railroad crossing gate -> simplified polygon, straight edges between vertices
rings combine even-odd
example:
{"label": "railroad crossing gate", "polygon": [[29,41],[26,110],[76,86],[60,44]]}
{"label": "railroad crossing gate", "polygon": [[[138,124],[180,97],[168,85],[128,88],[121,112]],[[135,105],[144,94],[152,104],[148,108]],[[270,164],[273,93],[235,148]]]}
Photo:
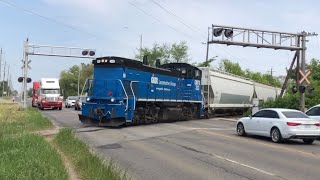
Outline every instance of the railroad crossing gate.
{"label": "railroad crossing gate", "polygon": [[300,76],[301,74],[301,79],[299,80],[299,84],[302,84],[303,82],[307,82],[308,85],[310,85],[310,80],[309,82],[308,77],[311,73],[311,71],[307,70],[306,71],[304,74],[302,70],[299,70]]}

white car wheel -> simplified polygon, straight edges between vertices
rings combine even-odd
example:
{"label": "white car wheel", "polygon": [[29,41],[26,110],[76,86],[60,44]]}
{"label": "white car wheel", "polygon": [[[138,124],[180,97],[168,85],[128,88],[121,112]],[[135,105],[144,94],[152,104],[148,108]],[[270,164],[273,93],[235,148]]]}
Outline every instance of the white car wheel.
{"label": "white car wheel", "polygon": [[271,133],[270,133],[272,141],[276,143],[278,143],[282,142],[282,136],[279,129],[275,127],[276,128],[272,128]]}
{"label": "white car wheel", "polygon": [[237,134],[240,136],[245,136],[246,134],[244,126],[242,123],[238,123],[237,128]]}

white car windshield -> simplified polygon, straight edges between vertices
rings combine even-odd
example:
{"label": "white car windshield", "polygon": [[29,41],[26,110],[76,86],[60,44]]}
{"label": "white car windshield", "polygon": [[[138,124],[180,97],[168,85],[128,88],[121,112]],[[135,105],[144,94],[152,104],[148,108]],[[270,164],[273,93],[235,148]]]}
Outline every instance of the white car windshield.
{"label": "white car windshield", "polygon": [[76,97],[68,97],[69,100],[76,100]]}
{"label": "white car windshield", "polygon": [[293,111],[282,111],[282,112],[286,118],[309,118],[307,115],[301,112]]}

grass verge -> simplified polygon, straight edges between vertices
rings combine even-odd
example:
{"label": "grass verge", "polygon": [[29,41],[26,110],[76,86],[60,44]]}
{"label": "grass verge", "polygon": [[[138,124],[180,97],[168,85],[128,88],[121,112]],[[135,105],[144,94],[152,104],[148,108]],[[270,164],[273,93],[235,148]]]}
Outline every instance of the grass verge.
{"label": "grass verge", "polygon": [[32,180],[37,179],[52,179],[63,180],[68,179],[68,174],[66,171],[62,161],[60,157],[50,144],[44,140],[44,138],[38,135],[32,134],[21,134],[14,136],[4,137],[0,139],[0,179],[4,180],[9,179],[28,179]]}
{"label": "grass verge", "polygon": [[36,110],[31,108],[20,112],[18,105],[1,100],[0,105],[0,180],[13,179],[31,179],[29,180],[38,179],[68,179],[68,174],[59,155],[51,145],[41,136],[34,134],[33,131],[45,129],[52,127],[52,125],[49,120],[44,117]]}
{"label": "grass verge", "polygon": [[16,104],[10,103],[0,103],[0,137],[2,133],[3,134],[15,134],[29,132],[44,129],[53,127],[50,121],[45,117],[40,114],[37,110],[38,109],[29,108],[25,110],[22,111]]}
{"label": "grass verge", "polygon": [[95,180],[99,179],[118,180],[123,180],[128,179],[125,174],[120,171],[114,166],[112,162],[110,162],[107,164],[103,163],[102,159],[101,159],[96,155],[91,153],[88,146],[84,143],[75,137],[75,136],[71,129],[61,129],[55,138],[54,142],[65,155],[71,160],[74,165],[76,170],[79,174],[81,179],[91,180],[95,179]]}

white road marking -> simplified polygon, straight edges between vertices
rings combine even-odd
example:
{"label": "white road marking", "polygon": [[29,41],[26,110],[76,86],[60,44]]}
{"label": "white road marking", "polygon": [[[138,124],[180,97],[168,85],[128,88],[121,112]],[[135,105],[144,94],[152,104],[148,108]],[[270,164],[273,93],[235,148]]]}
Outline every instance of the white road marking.
{"label": "white road marking", "polygon": [[223,118],[217,118],[216,120],[228,121],[233,122],[237,122],[238,120],[237,119]]}
{"label": "white road marking", "polygon": [[235,130],[235,128],[222,128],[214,127],[212,128],[188,128],[186,129],[195,130]]}
{"label": "white road marking", "polygon": [[214,157],[230,162],[241,166],[246,167],[250,169],[256,170],[257,171],[271,176],[275,176],[275,174],[271,173],[255,167],[253,167],[249,165],[238,162],[234,160],[229,159],[218,155],[212,154]]}

